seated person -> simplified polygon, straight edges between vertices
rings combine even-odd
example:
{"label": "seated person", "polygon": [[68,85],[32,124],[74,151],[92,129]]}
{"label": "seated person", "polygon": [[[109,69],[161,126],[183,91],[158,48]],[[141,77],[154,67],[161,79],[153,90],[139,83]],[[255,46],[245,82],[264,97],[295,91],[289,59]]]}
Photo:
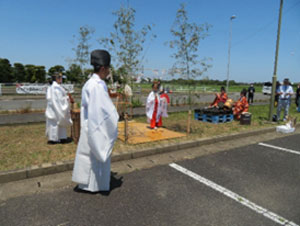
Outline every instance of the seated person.
{"label": "seated person", "polygon": [[246,97],[247,91],[246,89],[243,89],[240,94],[240,96],[239,100],[235,103],[233,111],[233,113],[236,119],[239,120],[241,116],[242,113],[244,112],[248,112],[249,105]]}
{"label": "seated person", "polygon": [[216,96],[212,104],[210,104],[210,107],[218,107],[218,105],[221,101],[223,104],[227,101],[228,97],[224,87],[221,87],[220,94],[216,93]]}

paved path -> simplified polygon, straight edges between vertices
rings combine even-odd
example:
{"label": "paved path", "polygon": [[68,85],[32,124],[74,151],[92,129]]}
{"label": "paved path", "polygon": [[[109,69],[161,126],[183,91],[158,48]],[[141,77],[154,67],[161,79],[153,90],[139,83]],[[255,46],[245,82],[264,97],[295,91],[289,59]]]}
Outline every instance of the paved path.
{"label": "paved path", "polygon": [[[169,154],[168,162],[163,155],[150,157],[146,165],[145,159],[125,162],[113,165],[112,170],[122,174],[113,176],[112,185],[112,191],[108,194],[100,194],[92,195],[72,192],[74,184],[63,182],[70,179],[70,172],[61,174],[53,175],[46,180],[42,178],[10,183],[11,192],[24,194],[0,201],[0,225],[113,225],[220,225],[225,226],[244,225],[300,225],[300,154],[299,144],[300,134],[296,134],[285,136],[278,134],[273,134],[274,140],[269,140],[266,135],[242,139],[234,143],[226,142]],[[147,164],[153,165],[150,169],[134,171],[126,174],[121,169],[125,167],[130,168],[148,168]],[[171,162],[176,162],[176,166],[183,167],[185,172],[178,171]],[[3,188],[9,185],[0,185],[0,196],[5,196]],[[295,151],[295,153],[279,150],[283,148]],[[272,148],[261,145],[261,143],[276,146]],[[159,167],[159,162],[166,162]],[[181,161],[183,155],[187,160]],[[247,143],[251,145],[244,146]]]}
{"label": "paved path", "polygon": [[[27,123],[34,123],[45,122],[45,116],[44,112],[31,112],[33,113],[17,114],[0,114],[0,125],[18,124]],[[177,112],[188,111],[189,107],[190,106],[187,105],[183,106],[170,106],[169,108],[169,112]],[[145,114],[145,107],[137,107],[139,108],[134,108],[133,111],[134,116],[144,116]],[[201,104],[193,106],[193,108],[197,108],[204,105],[204,104]]]}
{"label": "paved path", "polygon": [[[20,124],[29,123],[34,123],[45,122],[45,116],[44,112],[31,112],[33,113],[17,114],[0,114],[0,125]],[[188,105],[183,105],[185,106],[170,106],[168,107],[168,111],[169,113],[178,112],[182,112],[190,110]],[[133,108],[133,115],[136,116],[145,116],[145,107],[136,107],[138,108]],[[208,105],[202,103],[202,104],[193,105],[191,109],[195,109],[201,107],[207,106]],[[260,103],[256,103],[253,105],[267,104],[264,102],[258,102]]]}
{"label": "paved path", "polygon": [[[17,99],[5,98],[5,96],[1,96],[3,97],[0,100],[0,111],[11,110],[30,109],[45,109],[46,107],[46,102],[45,98],[41,97],[43,99],[38,99],[37,97],[31,98],[29,97],[25,99]],[[197,103],[209,103],[213,101],[215,93],[202,93],[204,94],[199,94],[198,98],[196,94],[193,98],[197,99]],[[181,103],[186,102],[187,104],[187,96],[183,94],[179,94],[173,93],[175,94],[170,94],[171,98],[173,98],[173,104],[176,104],[176,102]],[[269,100],[270,97],[262,94],[261,93],[257,93],[255,97],[256,100],[261,100],[265,101]],[[133,99],[139,98],[142,103],[146,103],[146,95],[136,95]],[[235,100],[237,100],[239,96],[239,93],[231,93],[230,92],[229,97]],[[75,101],[80,102],[80,98],[77,98]]]}

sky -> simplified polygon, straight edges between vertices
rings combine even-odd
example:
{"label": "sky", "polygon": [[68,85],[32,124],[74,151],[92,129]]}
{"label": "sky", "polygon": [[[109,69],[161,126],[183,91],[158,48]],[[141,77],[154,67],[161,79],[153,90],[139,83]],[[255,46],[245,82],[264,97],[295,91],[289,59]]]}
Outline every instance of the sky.
{"label": "sky", "polygon": [[[184,1],[176,0],[113,0],[109,1],[99,0],[87,0],[83,1],[75,0],[0,0],[0,58],[7,58],[12,64],[18,62],[25,64],[44,65],[47,69],[55,65],[63,65],[67,70],[68,66],[68,60],[75,57],[72,47],[74,47],[73,36],[78,34],[80,26],[87,25],[96,29],[91,41],[92,49],[104,48],[96,40],[102,37],[108,37],[113,28],[116,17],[111,13],[121,8],[119,6],[128,4],[136,10],[136,28],[139,29],[148,24],[155,24],[153,32],[157,35],[156,39],[145,45],[145,54],[144,67],[151,70],[145,70],[144,75],[159,77],[163,75],[162,70],[172,68],[174,60],[171,56],[174,52],[165,43],[173,39],[170,29],[175,19],[176,12],[181,3],[185,3],[189,18],[189,22],[194,22],[200,24],[207,23],[212,25],[208,37],[201,41],[197,54],[200,58],[208,57],[212,58],[211,67],[203,76],[211,79],[226,80],[228,59],[228,50],[230,23],[230,17],[236,14],[236,18],[232,21],[232,36],[229,78],[240,82],[260,82],[271,81],[274,69],[275,52],[280,0],[188,0]],[[293,82],[300,82],[300,0],[284,0],[283,7],[277,75],[278,79],[283,80],[286,76]],[[155,75],[151,69],[157,69],[159,73]]]}

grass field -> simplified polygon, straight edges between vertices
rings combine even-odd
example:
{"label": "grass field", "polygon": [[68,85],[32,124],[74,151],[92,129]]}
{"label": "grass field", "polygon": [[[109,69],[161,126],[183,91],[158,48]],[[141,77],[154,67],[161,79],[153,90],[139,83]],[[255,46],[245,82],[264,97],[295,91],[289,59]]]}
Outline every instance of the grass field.
{"label": "grass field", "polygon": [[[216,85],[199,85],[195,87],[191,86],[191,90],[199,92],[219,92],[221,87],[222,86]],[[169,90],[174,90],[178,92],[181,92],[188,91],[188,86],[186,85],[167,84],[163,84],[164,88],[168,87],[171,89]],[[134,90],[137,90],[141,89],[143,93],[144,92],[149,92],[151,89],[151,84],[134,84],[134,87],[133,85]],[[244,88],[248,90],[249,86],[250,85],[232,85],[234,86],[229,86],[229,92],[239,92]],[[261,93],[262,91],[262,86],[255,86],[255,89],[257,93]]]}
{"label": "grass field", "polygon": [[[195,87],[191,85],[191,90],[199,92],[219,92],[221,87],[222,86],[216,85],[199,85]],[[137,84],[133,83],[132,86],[134,87],[132,87],[134,91],[139,91],[147,93],[151,91],[151,89],[152,83],[146,84]],[[168,87],[173,91],[180,92],[186,92],[188,91],[188,87],[187,85],[167,84],[162,84],[165,88]],[[15,86],[11,86],[7,87],[3,87],[2,90],[2,95],[13,95],[24,96],[24,94],[18,94],[17,95]],[[229,86],[229,92],[240,92],[243,88],[248,89],[249,85],[232,85],[234,86]],[[261,93],[262,91],[262,87],[260,86],[256,86],[255,88],[257,93]],[[81,92],[81,88],[76,86],[75,88],[75,92],[76,94],[80,94]],[[35,94],[31,94],[31,96],[35,96]]]}
{"label": "grass field", "polygon": [[[53,145],[48,145],[45,135],[45,124],[32,124],[30,125],[6,126],[0,126],[0,171],[22,168],[33,165],[38,165],[44,163],[67,160],[73,160],[76,152],[76,146],[74,143]],[[162,144],[171,144],[178,143],[183,141],[206,137],[212,137],[217,135],[228,134],[277,125],[267,122],[268,112],[268,106],[264,105],[259,106],[250,106],[249,110],[252,114],[252,125],[240,125],[238,121],[234,121],[229,123],[219,124],[213,124],[192,120],[191,129],[191,134],[184,138],[163,141],[159,142],[136,145],[128,145],[119,140],[115,143],[114,152],[121,153],[128,152],[134,150],[150,147],[160,146]],[[186,133],[187,117],[187,112],[169,114],[169,118],[163,119],[163,123],[166,128],[180,132]],[[294,104],[290,110],[290,115],[299,117],[300,113],[296,112]],[[134,119],[139,122],[146,122],[146,117],[139,117]]]}

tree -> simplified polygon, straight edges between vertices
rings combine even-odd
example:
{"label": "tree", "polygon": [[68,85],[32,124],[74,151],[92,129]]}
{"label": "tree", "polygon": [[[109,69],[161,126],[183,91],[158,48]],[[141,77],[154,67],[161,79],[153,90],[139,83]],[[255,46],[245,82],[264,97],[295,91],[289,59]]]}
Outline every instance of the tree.
{"label": "tree", "polygon": [[81,70],[81,74],[83,77],[84,73],[84,67],[88,62],[89,64],[90,54],[90,46],[89,42],[91,38],[91,35],[95,32],[94,28],[93,28],[86,25],[80,27],[79,32],[77,36],[75,34],[73,37],[73,42],[76,42],[75,47],[71,49],[75,52],[75,58],[73,61],[73,63],[77,64],[80,66]]}
{"label": "tree", "polygon": [[73,83],[79,83],[81,81],[81,77],[82,73],[80,66],[76,64],[71,64],[69,68],[66,72],[67,80],[71,81]]}
{"label": "tree", "polygon": [[64,74],[65,72],[65,68],[61,65],[56,65],[54,66],[50,68],[49,67],[48,73],[50,76],[54,75],[55,72],[58,72]]}
{"label": "tree", "polygon": [[[128,82],[131,76],[135,75],[137,71],[141,70],[141,64],[144,57],[142,55],[146,38],[150,33],[154,25],[148,25],[144,26],[141,30],[136,30],[135,25],[135,15],[136,11],[131,7],[127,7],[121,6],[119,10],[113,13],[117,18],[113,26],[114,27],[114,31],[110,33],[110,36],[105,38],[100,38],[98,41],[100,45],[104,45],[116,57],[115,59],[117,68],[122,67],[125,72],[124,76]],[[152,32],[151,37],[154,38],[156,37]]]}
{"label": "tree", "polygon": [[25,78],[25,82],[35,82],[36,80],[35,73],[36,73],[35,69],[35,65],[29,64],[27,65],[25,65],[25,74],[26,74]]}
{"label": "tree", "polygon": [[14,77],[17,82],[25,82],[26,80],[26,74],[24,65],[20,63],[14,63],[13,71]]}
{"label": "tree", "polygon": [[13,82],[14,80],[13,74],[12,72],[12,68],[10,63],[8,59],[4,59],[0,58],[0,82]]}
{"label": "tree", "polygon": [[127,71],[126,71],[125,67],[120,67],[117,69],[115,69],[112,65],[111,68],[111,73],[113,77],[113,81],[116,82],[118,82],[120,84],[126,84],[127,82],[127,78],[126,80],[127,75]]}
{"label": "tree", "polygon": [[[176,59],[171,71],[172,75],[178,74],[185,78],[190,86],[191,84],[191,79],[202,75],[211,65],[206,64],[206,57],[202,60],[198,60],[198,48],[201,40],[208,36],[208,30],[212,26],[206,23],[203,24],[189,23],[186,9],[184,4],[181,4],[179,9],[177,11],[175,20],[173,25],[171,28],[171,34],[176,38],[168,43],[170,48],[175,49],[175,53],[171,56]],[[191,94],[189,90],[189,101],[191,104]]]}
{"label": "tree", "polygon": [[204,24],[188,23],[187,11],[185,9],[185,5],[181,4],[179,9],[177,11],[175,20],[173,25],[171,29],[171,34],[174,36],[175,40],[168,42],[170,48],[177,50],[172,56],[176,60],[171,70],[172,74],[178,74],[182,75],[186,79],[195,78],[202,75],[203,72],[208,70],[207,69],[211,66],[205,63],[206,58],[200,61],[198,59],[198,48],[201,40],[208,36],[208,30],[212,26],[206,23]]}
{"label": "tree", "polygon": [[35,78],[36,80],[32,82],[37,82],[42,83],[46,81],[46,74],[45,67],[43,66],[35,66]]}

